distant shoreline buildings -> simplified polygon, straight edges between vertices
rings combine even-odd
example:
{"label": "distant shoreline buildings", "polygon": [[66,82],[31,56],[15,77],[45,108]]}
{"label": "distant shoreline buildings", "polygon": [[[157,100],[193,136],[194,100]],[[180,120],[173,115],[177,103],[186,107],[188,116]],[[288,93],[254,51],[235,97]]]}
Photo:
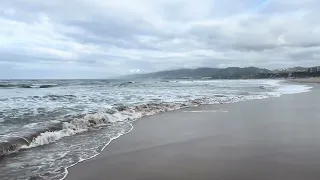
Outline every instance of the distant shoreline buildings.
{"label": "distant shoreline buildings", "polygon": [[279,69],[273,70],[263,69],[255,67],[245,67],[243,68],[239,67],[217,68],[207,68],[185,69],[181,69],[161,71],[156,72],[152,73],[142,74],[136,74],[123,77],[123,78],[140,79],[260,79],[293,78],[301,78],[316,77],[320,77],[320,66],[316,66],[314,67],[296,67]]}
{"label": "distant shoreline buildings", "polygon": [[312,67],[307,69],[307,72],[312,73],[316,72],[320,72],[320,66],[315,66],[317,67]]}
{"label": "distant shoreline buildings", "polygon": [[251,78],[256,78],[260,79],[265,78],[303,78],[316,77],[320,77],[320,66],[314,66],[316,67],[305,68],[301,67],[293,68],[288,69],[276,70],[270,73],[260,73],[256,74]]}

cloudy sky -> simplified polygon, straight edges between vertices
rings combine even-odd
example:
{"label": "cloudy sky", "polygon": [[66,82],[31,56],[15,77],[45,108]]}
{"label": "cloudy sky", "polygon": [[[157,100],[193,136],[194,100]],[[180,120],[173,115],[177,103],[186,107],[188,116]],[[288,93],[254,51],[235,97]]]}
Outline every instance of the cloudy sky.
{"label": "cloudy sky", "polygon": [[150,72],[168,69],[205,67],[254,66],[269,68],[281,68],[301,65],[305,66],[320,65],[320,0],[189,0],[56,0],[52,1],[36,0],[1,0],[0,5],[0,78],[105,78],[139,72]]}

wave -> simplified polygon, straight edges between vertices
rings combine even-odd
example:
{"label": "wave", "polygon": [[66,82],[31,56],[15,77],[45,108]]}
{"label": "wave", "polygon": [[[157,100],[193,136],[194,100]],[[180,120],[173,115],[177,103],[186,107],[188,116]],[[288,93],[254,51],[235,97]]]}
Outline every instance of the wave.
{"label": "wave", "polygon": [[32,88],[32,85],[28,84],[0,84],[0,88]]}
{"label": "wave", "polygon": [[[207,98],[198,99],[187,102],[173,103],[153,103],[143,104],[136,106],[131,107],[129,106],[119,105],[111,109],[101,112],[79,116],[68,121],[60,122],[52,126],[21,137],[15,137],[10,139],[5,142],[0,143],[0,157],[6,155],[17,152],[23,149],[31,148],[52,143],[64,137],[73,135],[81,133],[98,128],[98,127],[110,125],[111,123],[124,122],[130,122],[145,116],[149,116],[154,115],[159,113],[171,111],[187,107],[196,106],[204,104],[221,103],[220,101],[213,101]],[[32,124],[33,129],[37,124]]]}
{"label": "wave", "polygon": [[20,150],[30,146],[34,139],[37,137],[41,136],[41,134],[48,132],[53,132],[61,128],[60,127],[58,124],[56,125],[46,129],[36,131],[32,133],[19,137],[11,137],[5,142],[0,142],[0,157],[6,155],[18,152]]}
{"label": "wave", "polygon": [[57,84],[43,84],[45,85],[34,86],[32,87],[38,88],[36,87],[41,88],[50,88],[58,86]]}
{"label": "wave", "polygon": [[115,85],[119,87],[126,86],[133,84],[134,84],[138,83],[134,81],[130,81],[122,83]]}
{"label": "wave", "polygon": [[[15,137],[10,139],[5,142],[0,142],[0,156],[1,156],[16,152],[22,149],[36,147],[54,142],[66,136],[70,136],[99,128],[102,126],[107,126],[113,123],[122,122],[130,122],[145,116],[155,115],[159,113],[181,109],[182,108],[191,107],[208,104],[214,104],[229,103],[255,99],[262,99],[272,97],[277,97],[287,92],[280,88],[278,91],[270,93],[256,94],[251,96],[247,95],[225,96],[217,93],[214,98],[204,98],[192,100],[184,102],[160,103],[148,103],[135,106],[127,106],[119,104],[115,107],[107,110],[89,114],[72,117],[71,120],[66,120],[58,123],[48,128],[20,137]],[[293,91],[296,93],[308,91],[310,88],[307,86],[299,87],[294,88],[298,91]],[[69,98],[75,98],[71,94]],[[31,125],[36,127],[36,124]],[[294,93],[292,91],[287,93]]]}
{"label": "wave", "polygon": [[[196,101],[191,101],[187,104],[183,103],[154,103],[144,104],[132,107],[126,106],[121,105],[109,110],[101,112],[97,112],[92,114],[88,114],[80,116],[68,121],[60,122],[52,126],[20,137],[16,137],[8,139],[7,142],[0,142],[0,157],[6,155],[17,152],[22,149],[31,148],[51,143],[61,139],[62,137],[70,136],[81,133],[98,128],[102,126],[107,126],[112,123],[123,122],[130,122],[140,118],[146,116],[154,115],[159,113],[164,112],[175,110],[192,105],[197,105],[201,104],[201,100],[194,100]],[[38,124],[32,124],[33,128]]]}
{"label": "wave", "polygon": [[0,82],[0,88],[49,88],[56,87],[59,85],[57,84],[17,84],[3,83],[1,84]]}
{"label": "wave", "polygon": [[62,95],[56,95],[48,94],[50,95],[46,95],[42,97],[38,96],[33,96],[33,98],[41,98],[48,99],[52,101],[61,100],[72,100],[77,98],[77,96],[68,94]]}
{"label": "wave", "polygon": [[12,138],[10,139],[6,142],[0,142],[0,157],[4,155],[10,154],[16,152],[24,145],[26,145],[30,143],[25,139],[21,137],[15,137],[17,138]]}

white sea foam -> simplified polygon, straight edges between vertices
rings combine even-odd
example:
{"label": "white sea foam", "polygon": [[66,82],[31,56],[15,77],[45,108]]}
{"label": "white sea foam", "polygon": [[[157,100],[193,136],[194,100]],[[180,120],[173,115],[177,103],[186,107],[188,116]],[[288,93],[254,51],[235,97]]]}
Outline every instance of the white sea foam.
{"label": "white sea foam", "polygon": [[[50,92],[49,94],[55,93],[59,95],[49,96],[45,94],[40,95],[28,94],[32,98],[28,99],[22,98],[12,98],[0,105],[0,107],[12,108],[23,107],[14,115],[21,116],[25,113],[31,112],[28,106],[32,107],[41,108],[33,115],[39,115],[39,117],[45,113],[55,112],[56,109],[69,110],[64,114],[55,120],[50,119],[44,123],[54,124],[58,124],[59,129],[53,127],[54,131],[48,131],[37,135],[26,148],[30,148],[56,142],[54,145],[45,147],[55,147],[56,144],[62,144],[66,141],[85,137],[90,134],[95,134],[95,141],[88,144],[90,140],[86,140],[80,145],[76,144],[78,149],[74,151],[66,148],[63,152],[68,152],[68,154],[76,154],[79,160],[71,160],[67,163],[72,163],[89,159],[99,154],[97,149],[101,149],[101,144],[105,145],[102,149],[110,143],[109,139],[113,140],[125,133],[121,131],[122,125],[112,136],[106,135],[100,136],[99,131],[87,133],[82,133],[94,129],[105,129],[109,132],[113,130],[103,126],[109,125],[129,123],[139,118],[182,108],[209,104],[226,103],[230,103],[255,99],[263,99],[271,97],[277,97],[283,94],[288,94],[299,93],[309,91],[311,87],[300,85],[295,85],[285,84],[277,80],[253,80],[235,81],[231,80],[227,81],[186,81],[180,83],[172,82],[160,87],[153,85],[147,88],[136,88],[128,89],[124,86],[120,88],[109,89],[104,87],[99,90],[98,87],[94,87],[94,92],[90,89],[78,89],[69,91],[61,90],[64,93],[58,92]],[[37,127],[38,121],[24,126],[24,128],[31,130]],[[72,136],[76,134],[82,134],[71,138],[67,138],[63,141],[58,141],[67,136]],[[116,110],[120,101],[124,106]],[[46,92],[51,91],[50,89],[44,89],[38,92]],[[12,114],[9,110],[2,115]],[[57,157],[52,155],[52,162]],[[71,164],[61,164],[68,167]],[[62,94],[76,94],[71,96]],[[70,120],[69,117],[78,117]],[[80,117],[79,114],[87,114]],[[41,126],[44,122],[38,122]],[[266,87],[261,90],[261,86]],[[69,119],[64,119],[65,115]]]}
{"label": "white sea foam", "polygon": [[39,124],[37,123],[32,123],[25,125],[22,127],[27,128],[32,128],[37,126]]}
{"label": "white sea foam", "polygon": [[33,140],[28,146],[24,146],[24,148],[30,148],[34,147],[51,143],[61,139],[62,138],[67,136],[71,136],[77,134],[82,133],[89,130],[90,128],[95,127],[106,125],[106,124],[118,121],[124,120],[123,118],[119,118],[120,116],[116,117],[112,115],[106,113],[98,112],[99,113],[89,114],[86,115],[82,118],[76,118],[69,122],[63,122],[62,127],[62,129],[57,131],[50,131],[42,133],[33,139]]}
{"label": "white sea foam", "polygon": [[99,155],[100,153],[101,152],[114,140],[118,139],[121,136],[132,131],[133,127],[131,123],[130,126],[131,126],[130,130],[121,134],[119,134],[116,136],[110,139],[104,146],[101,150],[100,152],[98,152],[92,156],[88,158],[79,158],[79,161],[69,166],[64,168],[64,174],[62,178],[60,179],[62,180],[66,178],[68,174],[68,168],[70,168],[76,165],[81,162],[91,159]]}
{"label": "white sea foam", "polygon": [[180,107],[177,105],[164,104],[159,106],[155,105],[146,105],[133,107],[120,112],[119,111],[111,114],[104,112],[99,112],[92,114],[88,114],[81,118],[76,118],[68,122],[63,122],[61,130],[44,132],[39,134],[38,136],[33,139],[31,143],[27,146],[23,146],[23,148],[30,148],[51,143],[61,139],[62,137],[70,136],[88,131],[90,128],[108,125],[109,123],[113,123],[121,121],[131,121],[135,120],[144,116],[148,116],[156,114],[162,112],[174,110]]}
{"label": "white sea foam", "polygon": [[118,111],[112,114],[104,112],[99,112],[92,114],[88,114],[81,118],[76,118],[69,122],[63,122],[62,129],[58,131],[48,132],[42,133],[38,136],[30,143],[29,148],[47,144],[54,142],[64,137],[73,135],[87,131],[93,127],[103,126],[108,124],[117,122],[122,121],[132,121],[140,118],[145,116],[149,116],[164,112],[176,110],[185,107],[189,107],[201,105],[205,104],[228,103],[236,102],[255,99],[264,99],[270,97],[280,96],[282,92],[285,95],[291,87],[295,87],[295,91],[290,91],[290,93],[296,93],[303,92],[309,88],[305,87],[287,85],[279,88],[276,93],[267,93],[263,95],[242,96],[228,97],[223,97],[218,100],[216,99],[209,99],[207,98],[195,100],[185,103],[172,103],[150,104],[141,105],[133,107],[128,107],[122,111]]}
{"label": "white sea foam", "polygon": [[287,84],[289,85],[284,85],[279,87],[279,88],[275,91],[280,93],[283,94],[293,94],[307,92],[311,90],[312,88],[311,86],[303,85],[297,85],[289,84],[291,85]]}
{"label": "white sea foam", "polygon": [[56,141],[66,136],[74,135],[74,134],[82,132],[80,130],[64,129],[63,130],[50,132],[46,132],[42,133],[33,140],[28,146],[24,146],[24,148],[29,148],[36,147],[42,145],[48,144]]}

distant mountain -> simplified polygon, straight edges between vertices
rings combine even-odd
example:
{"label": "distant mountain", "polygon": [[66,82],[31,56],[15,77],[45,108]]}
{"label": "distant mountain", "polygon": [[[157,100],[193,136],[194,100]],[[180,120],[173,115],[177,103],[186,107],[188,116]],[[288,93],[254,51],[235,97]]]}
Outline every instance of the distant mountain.
{"label": "distant mountain", "polygon": [[272,71],[267,69],[263,69],[255,67],[248,67],[244,68],[236,67],[230,67],[226,68],[208,68],[186,69],[182,69],[163,71],[156,72],[152,73],[142,74],[136,74],[123,77],[124,78],[146,79],[174,79],[179,78],[177,79],[184,78],[193,79],[197,78],[218,79],[229,79],[248,78],[252,77],[256,74],[261,73],[271,73]]}

